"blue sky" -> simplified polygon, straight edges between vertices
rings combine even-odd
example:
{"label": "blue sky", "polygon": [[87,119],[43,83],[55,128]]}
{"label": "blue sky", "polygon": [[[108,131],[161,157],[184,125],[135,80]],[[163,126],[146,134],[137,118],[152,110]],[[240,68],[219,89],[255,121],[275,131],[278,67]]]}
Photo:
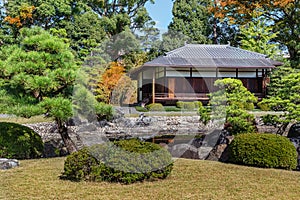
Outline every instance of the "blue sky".
{"label": "blue sky", "polygon": [[172,19],[172,10],[173,4],[172,0],[155,0],[155,4],[148,3],[147,2],[146,7],[149,13],[153,20],[157,23],[156,26],[163,32],[167,31],[167,28]]}

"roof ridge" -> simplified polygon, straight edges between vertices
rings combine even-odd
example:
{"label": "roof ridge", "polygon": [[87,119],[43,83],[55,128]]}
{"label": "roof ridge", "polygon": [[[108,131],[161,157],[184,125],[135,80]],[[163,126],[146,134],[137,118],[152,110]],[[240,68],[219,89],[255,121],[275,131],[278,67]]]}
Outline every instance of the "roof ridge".
{"label": "roof ridge", "polygon": [[169,56],[173,54],[177,53],[183,50],[184,50],[185,47],[225,47],[225,48],[231,45],[227,44],[225,45],[215,44],[185,44],[185,45],[178,48],[177,48],[165,53],[165,56]]}
{"label": "roof ridge", "polygon": [[218,47],[226,47],[231,45],[225,44],[227,45],[223,44],[225,45],[221,44],[186,44],[186,46],[197,46],[195,47],[200,46],[206,47],[204,46]]}

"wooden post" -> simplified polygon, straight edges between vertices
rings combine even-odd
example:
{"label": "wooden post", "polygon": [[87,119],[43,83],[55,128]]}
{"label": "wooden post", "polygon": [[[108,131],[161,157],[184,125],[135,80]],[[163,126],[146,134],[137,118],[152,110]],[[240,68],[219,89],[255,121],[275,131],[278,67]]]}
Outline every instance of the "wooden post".
{"label": "wooden post", "polygon": [[236,78],[238,78],[238,68],[236,68]]}
{"label": "wooden post", "polygon": [[155,67],[153,70],[152,85],[152,103],[155,103]]}

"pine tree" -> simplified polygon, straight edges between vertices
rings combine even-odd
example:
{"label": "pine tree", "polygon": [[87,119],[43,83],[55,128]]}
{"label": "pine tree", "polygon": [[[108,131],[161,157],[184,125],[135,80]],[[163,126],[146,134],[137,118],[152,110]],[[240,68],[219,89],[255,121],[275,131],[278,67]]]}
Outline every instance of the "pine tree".
{"label": "pine tree", "polygon": [[210,0],[175,0],[174,3],[172,12],[173,14],[173,18],[172,22],[168,25],[169,30],[175,32],[179,32],[190,38],[192,43],[202,43],[200,44],[210,43],[208,37],[210,33],[209,18],[208,6],[210,5]]}

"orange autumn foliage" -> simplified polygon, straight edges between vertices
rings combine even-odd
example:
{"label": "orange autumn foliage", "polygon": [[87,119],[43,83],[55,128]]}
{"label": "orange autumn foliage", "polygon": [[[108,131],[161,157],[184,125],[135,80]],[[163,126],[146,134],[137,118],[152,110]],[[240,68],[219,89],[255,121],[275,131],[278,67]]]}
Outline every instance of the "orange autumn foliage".
{"label": "orange autumn foliage", "polygon": [[102,76],[102,81],[106,86],[109,90],[112,90],[122,76],[125,72],[125,68],[117,62],[112,62],[109,69],[105,71],[103,75]]}
{"label": "orange autumn foliage", "polygon": [[98,93],[97,98],[100,101],[102,101],[106,103],[109,103],[112,91],[113,91],[115,87],[118,83],[121,77],[125,74],[125,69],[123,65],[118,62],[112,62],[111,64],[110,62],[110,67],[103,73],[99,82],[97,86],[96,92]]}
{"label": "orange autumn foliage", "polygon": [[11,25],[13,25],[17,27],[17,28],[21,28],[28,20],[32,20],[33,16],[33,14],[32,14],[35,9],[35,6],[23,6],[20,8],[19,15],[14,17],[9,16],[5,17],[4,21],[8,22]]}
{"label": "orange autumn foliage", "polygon": [[261,10],[259,9],[268,8],[284,8],[295,2],[295,0],[275,0],[271,1],[267,0],[256,0],[252,1],[246,0],[212,0],[212,5],[213,6],[209,7],[209,11],[213,14],[215,18],[224,19],[222,18],[228,17],[232,23],[234,23],[235,17],[238,15],[243,18],[246,18],[253,13],[258,12]]}

